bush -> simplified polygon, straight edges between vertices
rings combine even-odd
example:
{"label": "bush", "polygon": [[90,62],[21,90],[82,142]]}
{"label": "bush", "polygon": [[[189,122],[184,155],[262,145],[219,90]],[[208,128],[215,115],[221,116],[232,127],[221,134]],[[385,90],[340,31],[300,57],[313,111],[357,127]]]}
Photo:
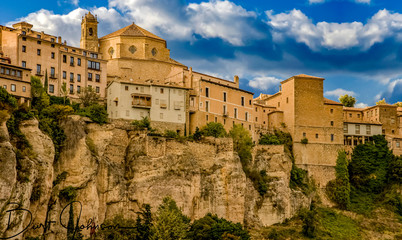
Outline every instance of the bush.
{"label": "bush", "polygon": [[263,134],[259,140],[259,144],[264,145],[279,145],[284,144],[280,141],[279,137],[274,134]]}
{"label": "bush", "polygon": [[137,236],[137,231],[135,227],[136,222],[134,220],[130,219],[125,219],[123,215],[116,215],[111,219],[105,220],[103,224],[106,226],[119,226],[119,228],[114,228],[114,227],[99,229],[99,231],[98,231],[95,239],[104,239],[123,240],[127,240],[138,239]]}
{"label": "bush", "polygon": [[67,97],[67,99],[64,99],[64,97],[50,96],[49,96],[50,98],[50,105],[70,105],[70,101]]}
{"label": "bush", "polygon": [[0,87],[0,110],[4,109],[9,110],[13,110],[17,108],[17,102],[16,98],[12,96],[12,95],[7,92],[7,90],[2,87]]}
{"label": "bush", "polygon": [[97,104],[94,104],[87,107],[86,107],[79,112],[80,115],[88,117],[93,121],[100,124],[103,124],[107,122],[108,115],[106,110],[105,106]]}
{"label": "bush", "polygon": [[164,134],[165,137],[170,138],[177,138],[179,135],[178,136],[177,132],[170,130],[166,130]]}
{"label": "bush", "polygon": [[327,192],[331,200],[337,203],[338,207],[342,209],[348,209],[350,204],[350,188],[348,168],[348,162],[345,151],[338,152],[338,156],[335,169],[336,171],[336,179],[329,182],[327,186]]}
{"label": "bush", "polygon": [[225,137],[227,136],[226,130],[225,130],[223,125],[220,123],[213,122],[209,122],[206,126],[202,127],[201,131],[202,135],[207,136],[211,136],[216,138]]}
{"label": "bush", "polygon": [[67,202],[70,202],[74,200],[77,196],[77,188],[70,186],[67,187],[60,191],[59,196],[59,198]]}
{"label": "bush", "polygon": [[219,240],[223,239],[229,235],[227,234],[233,235],[232,239],[238,237],[236,238],[243,240],[247,240],[251,238],[247,230],[246,231],[240,223],[234,223],[223,218],[219,218],[215,215],[208,213],[207,215],[200,219],[194,221],[188,233],[188,239],[211,240],[209,239]]}
{"label": "bush", "polygon": [[308,140],[305,136],[302,140],[301,138],[301,143],[304,144],[308,144]]}
{"label": "bush", "polygon": [[202,136],[202,134],[199,128],[197,127],[196,126],[196,130],[192,136],[192,139],[196,141],[197,141],[201,140]]}
{"label": "bush", "polygon": [[149,118],[147,117],[143,117],[142,120],[135,120],[132,122],[132,126],[133,124],[137,130],[147,130],[152,132],[153,129],[151,127],[151,122]]}

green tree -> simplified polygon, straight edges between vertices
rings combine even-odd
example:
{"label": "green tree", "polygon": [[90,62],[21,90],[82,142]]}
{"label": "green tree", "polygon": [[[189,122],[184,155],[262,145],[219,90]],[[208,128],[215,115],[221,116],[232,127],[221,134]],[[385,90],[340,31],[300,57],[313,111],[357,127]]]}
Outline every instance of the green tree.
{"label": "green tree", "polygon": [[301,214],[301,218],[303,222],[302,231],[302,233],[306,236],[310,238],[315,238],[316,236],[316,231],[318,227],[319,224],[318,219],[318,213],[314,202],[312,202],[310,206],[310,210]]}
{"label": "green tree", "polygon": [[234,149],[238,154],[242,162],[242,164],[247,165],[251,160],[251,150],[253,146],[252,138],[251,138],[250,134],[243,126],[239,124],[235,124],[229,132],[229,136],[233,139],[233,145]]}
{"label": "green tree", "polygon": [[213,239],[216,240],[221,240],[225,237],[227,240],[230,235],[234,239],[239,238],[242,240],[247,240],[251,238],[247,230],[246,231],[240,223],[234,223],[223,218],[219,218],[215,215],[208,213],[207,215],[200,219],[194,221],[188,233],[188,239],[207,240]]}
{"label": "green tree", "polygon": [[202,127],[201,131],[204,136],[211,136],[216,138],[225,137],[227,136],[226,130],[225,130],[223,125],[220,123],[213,122],[209,122],[206,126]]}
{"label": "green tree", "polygon": [[344,95],[343,95],[339,97],[339,101],[346,107],[354,107],[355,103],[356,103],[356,99],[352,96],[350,96],[346,94]]}
{"label": "green tree", "polygon": [[336,179],[331,181],[327,186],[327,188],[330,198],[336,202],[339,208],[344,209],[348,209],[350,204],[350,191],[351,191],[350,187],[348,167],[348,162],[347,157],[345,151],[339,151],[335,169],[336,171]]}
{"label": "green tree", "polygon": [[153,235],[153,228],[152,219],[151,206],[148,204],[143,204],[139,212],[137,212],[137,218],[135,228],[136,226],[137,234],[135,240],[147,240],[152,239]]}
{"label": "green tree", "polygon": [[70,240],[74,240],[74,236],[73,238],[75,226],[74,225],[74,215],[73,204],[70,204],[69,215],[68,223],[67,228],[67,239]]}
{"label": "green tree", "polygon": [[396,105],[398,107],[402,107],[402,102],[398,102],[393,105]]}
{"label": "green tree", "polygon": [[100,124],[103,124],[107,122],[108,115],[106,110],[105,106],[98,104],[94,104],[87,107],[86,107],[79,112],[80,115],[88,117],[93,121]]}
{"label": "green tree", "polygon": [[389,166],[389,170],[388,174],[389,178],[390,181],[396,183],[401,183],[402,181],[402,157],[393,156]]}
{"label": "green tree", "polygon": [[46,93],[48,93],[48,79],[47,68],[45,72],[45,77],[44,88]]}
{"label": "green tree", "polygon": [[136,239],[137,235],[137,231],[135,226],[136,222],[132,219],[126,219],[121,215],[116,215],[112,218],[114,219],[109,219],[105,221],[104,222],[104,226],[111,226],[106,228],[100,229],[98,231],[95,239],[99,240],[103,239],[124,240],[131,240]]}
{"label": "green tree", "polygon": [[349,166],[350,183],[359,190],[370,193],[378,193],[382,192],[387,183],[388,169],[393,157],[392,153],[389,149],[387,140],[381,134],[373,136],[374,143],[368,142],[370,143],[361,144],[355,147],[353,151],[352,159]]}
{"label": "green tree", "polygon": [[7,92],[7,90],[2,87],[0,87],[0,107],[1,111],[3,109],[9,110],[11,111],[16,109],[18,104],[16,98],[12,96],[12,95]]}
{"label": "green tree", "polygon": [[188,230],[190,226],[190,219],[184,215],[183,215],[181,211],[177,206],[174,200],[169,197],[165,197],[162,203],[159,207],[155,218],[154,227],[154,239],[167,240],[176,240],[185,239]]}
{"label": "green tree", "polygon": [[383,99],[376,102],[376,105],[388,104],[387,103],[385,99],[384,97]]}
{"label": "green tree", "polygon": [[284,144],[280,141],[279,137],[274,134],[265,134],[261,136],[259,140],[259,144],[264,145],[277,145]]}
{"label": "green tree", "polygon": [[50,105],[50,99],[43,86],[39,77],[31,76],[31,87],[32,103],[32,107],[38,110],[39,112]]}
{"label": "green tree", "polygon": [[86,107],[96,104],[98,101],[100,96],[95,91],[92,87],[87,87],[83,89],[79,95],[79,98],[83,106]]}
{"label": "green tree", "polygon": [[67,84],[68,83],[64,82],[63,83],[60,90],[61,97],[63,97],[63,103],[65,106],[66,100],[68,95]]}

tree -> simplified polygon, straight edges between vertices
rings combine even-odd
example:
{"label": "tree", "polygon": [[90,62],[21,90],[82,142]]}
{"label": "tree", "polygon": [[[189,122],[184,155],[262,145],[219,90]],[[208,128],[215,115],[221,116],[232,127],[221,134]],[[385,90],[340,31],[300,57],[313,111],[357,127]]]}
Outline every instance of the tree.
{"label": "tree", "polygon": [[402,107],[402,102],[398,102],[393,105],[396,105],[398,107]]}
{"label": "tree", "polygon": [[330,198],[337,203],[339,208],[344,209],[348,209],[350,202],[350,191],[351,191],[350,187],[348,167],[348,162],[345,151],[339,151],[335,169],[336,171],[336,179],[327,184],[327,188]]}
{"label": "tree", "polygon": [[356,103],[356,99],[352,96],[350,96],[346,94],[344,95],[343,95],[339,97],[339,101],[346,107],[354,107],[355,103]]}
{"label": "tree", "polygon": [[188,230],[190,226],[190,220],[187,216],[183,215],[181,211],[177,206],[174,200],[169,197],[165,197],[162,203],[159,207],[156,216],[154,224],[154,239],[167,240],[178,240],[185,239]]}
{"label": "tree", "polygon": [[221,123],[211,122],[209,122],[206,126],[202,127],[201,131],[204,136],[211,136],[217,138],[221,137],[225,137],[227,135],[226,131]]}
{"label": "tree", "polygon": [[107,122],[107,118],[108,116],[107,112],[104,106],[102,105],[97,104],[93,104],[83,109],[83,113],[80,113],[80,114],[88,117],[93,121],[100,124],[103,124]]}
{"label": "tree", "polygon": [[45,77],[44,88],[46,93],[48,93],[48,79],[47,68],[45,72]]}
{"label": "tree", "polygon": [[32,76],[31,77],[31,88],[32,102],[32,106],[40,112],[43,109],[49,106],[50,104],[50,99],[43,86],[40,79],[38,77]]}
{"label": "tree", "polygon": [[67,86],[66,82],[63,82],[62,86],[61,87],[61,95],[63,98],[63,104],[65,104],[67,96],[68,96]]}
{"label": "tree", "polygon": [[74,240],[73,238],[75,226],[74,228],[74,217],[73,204],[70,204],[69,215],[68,223],[67,228],[67,239],[70,240]]}
{"label": "tree", "polygon": [[87,87],[83,89],[79,95],[79,98],[84,107],[88,107],[89,106],[97,103],[99,99],[99,93],[98,95],[92,87]]}
{"label": "tree", "polygon": [[[95,239],[99,240],[102,239],[125,240],[129,240],[136,239],[137,235],[137,231],[135,225],[135,221],[132,219],[126,219],[121,215],[115,215],[113,219],[109,219],[103,222],[105,223],[102,223],[106,226],[113,226],[107,228],[99,229],[96,235]],[[118,228],[114,226],[119,226]]]}
{"label": "tree", "polygon": [[140,210],[140,212],[137,212],[137,218],[135,227],[137,231],[137,235],[135,239],[136,240],[147,240],[152,239],[153,235],[153,231],[151,207],[149,204],[143,204]]}
{"label": "tree", "polygon": [[243,126],[239,124],[235,124],[229,132],[229,134],[233,140],[233,145],[234,149],[238,154],[243,164],[247,165],[251,159],[251,150],[253,146],[252,138],[251,138],[250,134]]}
{"label": "tree", "polygon": [[387,103],[385,99],[384,97],[383,99],[376,102],[376,105],[388,104]]}

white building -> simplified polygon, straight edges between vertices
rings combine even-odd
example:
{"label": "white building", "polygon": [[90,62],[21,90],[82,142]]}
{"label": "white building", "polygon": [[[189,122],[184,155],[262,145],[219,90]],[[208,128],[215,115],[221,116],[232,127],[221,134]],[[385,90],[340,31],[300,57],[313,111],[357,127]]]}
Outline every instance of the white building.
{"label": "white building", "polygon": [[162,85],[147,83],[140,83],[121,81],[112,81],[107,88],[107,106],[109,118],[114,119],[137,120],[141,120],[142,118],[149,117],[151,121],[151,126],[163,133],[166,130],[172,130],[177,132],[182,135],[187,131],[187,119],[186,98],[188,89],[183,87],[168,85]]}

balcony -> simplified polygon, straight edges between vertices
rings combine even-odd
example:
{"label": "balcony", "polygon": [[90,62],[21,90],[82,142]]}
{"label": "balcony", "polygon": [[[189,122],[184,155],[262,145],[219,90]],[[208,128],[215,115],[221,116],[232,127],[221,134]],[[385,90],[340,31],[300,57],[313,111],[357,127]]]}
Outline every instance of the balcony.
{"label": "balcony", "polygon": [[223,117],[229,117],[229,113],[230,112],[227,111],[223,112]]}
{"label": "balcony", "polygon": [[70,62],[70,66],[74,67],[74,63],[72,62]]}
{"label": "balcony", "polygon": [[132,107],[135,108],[151,108],[152,103],[151,96],[152,95],[138,94],[133,94],[131,95],[132,99]]}
{"label": "balcony", "polygon": [[58,75],[54,73],[52,74],[50,74],[49,78],[53,79],[57,79],[58,77]]}
{"label": "balcony", "polygon": [[37,70],[35,74],[37,76],[43,76],[44,75],[44,71],[38,70]]}

